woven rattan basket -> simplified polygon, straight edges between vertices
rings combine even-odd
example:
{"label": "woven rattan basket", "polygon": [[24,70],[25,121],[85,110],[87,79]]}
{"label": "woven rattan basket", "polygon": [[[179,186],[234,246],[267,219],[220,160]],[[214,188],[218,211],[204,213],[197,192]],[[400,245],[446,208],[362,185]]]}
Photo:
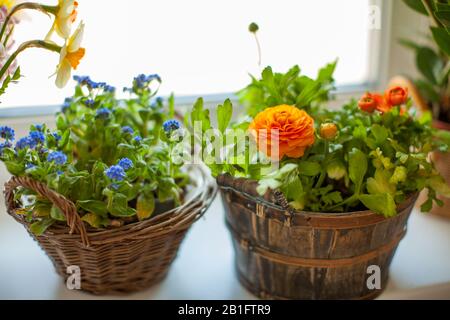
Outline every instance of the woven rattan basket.
{"label": "woven rattan basket", "polygon": [[[215,183],[209,176],[206,170],[200,166],[189,166],[189,171],[192,183],[186,194],[186,200],[181,206],[148,220],[128,225],[115,229],[100,231],[86,229],[72,202],[51,190],[44,185],[29,178],[14,177],[5,184],[5,195],[8,212],[14,219],[23,224],[30,234],[50,258],[54,265],[58,274],[67,279],[67,266],[78,266],[81,271],[81,289],[94,294],[117,294],[137,291],[145,289],[165,278],[172,262],[176,256],[180,245],[190,226],[204,214],[214,198],[217,190]],[[63,211],[67,219],[67,225],[60,224],[50,227],[44,235],[37,237],[30,232],[30,225],[22,216],[15,213],[17,208],[14,199],[14,192],[17,187],[22,187],[33,190],[48,199]]]}

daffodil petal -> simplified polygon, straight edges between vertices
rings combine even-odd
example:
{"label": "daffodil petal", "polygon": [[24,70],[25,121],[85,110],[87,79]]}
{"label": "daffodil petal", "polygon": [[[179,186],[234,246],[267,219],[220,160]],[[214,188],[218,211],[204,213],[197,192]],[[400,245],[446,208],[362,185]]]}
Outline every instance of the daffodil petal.
{"label": "daffodil petal", "polygon": [[84,23],[82,20],[77,28],[74,33],[70,38],[68,42],[68,52],[74,52],[78,50],[81,46],[81,43],[83,39],[84,33]]}
{"label": "daffodil petal", "polygon": [[72,70],[71,66],[69,62],[65,60],[63,60],[61,64],[58,67],[57,75],[55,83],[58,88],[64,88],[70,79]]}

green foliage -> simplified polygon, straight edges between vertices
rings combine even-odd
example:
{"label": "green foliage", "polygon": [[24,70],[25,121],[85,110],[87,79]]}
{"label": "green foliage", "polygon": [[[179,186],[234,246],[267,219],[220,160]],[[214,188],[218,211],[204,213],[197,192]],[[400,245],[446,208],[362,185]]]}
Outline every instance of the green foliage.
{"label": "green foliage", "polygon": [[20,67],[17,67],[17,68],[13,74],[11,75],[8,74],[2,82],[0,89],[0,96],[4,94],[6,91],[6,90],[11,83],[15,83],[19,80],[21,76]]}
{"label": "green foliage", "polygon": [[252,83],[238,93],[241,103],[246,109],[248,115],[252,117],[262,111],[269,106],[275,106],[283,104],[295,105],[306,110],[310,110],[318,106],[329,99],[330,92],[333,88],[334,81],[333,76],[336,67],[337,61],[327,65],[319,71],[316,79],[312,79],[306,76],[300,74],[300,68],[295,66],[285,73],[274,73],[271,67],[264,68],[261,79],[252,78]]}
{"label": "green foliage", "polygon": [[[314,145],[305,151],[305,155],[299,159],[284,157],[278,164],[278,169],[272,167],[265,154],[250,147],[251,137],[235,139],[225,139],[222,146],[222,151],[233,156],[222,158],[220,163],[214,162],[208,163],[214,176],[226,173],[236,177],[244,177],[258,181],[257,191],[262,196],[269,190],[281,190],[294,209],[321,212],[347,212],[370,209],[387,217],[395,216],[397,207],[409,197],[424,189],[429,189],[429,198],[422,208],[429,210],[433,202],[440,203],[436,194],[450,195],[450,190],[428,159],[428,154],[433,150],[448,150],[450,143],[450,136],[431,128],[431,118],[428,113],[417,119],[409,111],[411,104],[410,100],[403,107],[405,112],[400,112],[400,107],[393,107],[391,111],[384,113],[375,112],[371,114],[361,111],[356,101],[352,101],[339,110],[330,110],[318,107],[322,99],[317,94],[311,103],[308,97],[318,82],[299,77],[299,67],[295,67],[285,74],[274,74],[270,68],[265,69],[260,80],[253,79],[252,84],[241,92],[241,101],[246,107],[247,117],[239,122],[228,125],[228,129],[224,130],[231,117],[231,110],[229,101],[218,107],[218,120],[220,131],[227,137],[239,136],[239,132],[246,133],[252,120],[259,111],[278,104],[295,104],[299,101],[309,101],[296,106],[307,111],[315,119],[316,133],[323,123],[335,123],[339,129],[338,136],[331,141],[321,139],[318,134]],[[208,112],[204,108],[202,103],[198,101],[187,119],[196,119],[205,124],[203,133],[212,128]],[[318,79],[330,79],[334,66],[329,65],[320,72]],[[204,148],[214,140],[205,134],[196,138]],[[299,82],[312,84],[306,89],[297,91],[293,89]]]}
{"label": "green foliage", "polygon": [[446,0],[403,0],[407,5],[418,12],[427,15],[430,20],[430,38],[435,42],[433,47],[419,45],[411,41],[405,40],[400,40],[403,45],[415,51],[416,57],[416,65],[422,76],[422,78],[416,80],[416,84],[422,95],[432,107],[434,117],[443,121],[450,122],[450,80],[449,82],[450,71],[450,1]]}
{"label": "green foliage", "polygon": [[[180,203],[183,189],[189,181],[188,176],[182,171],[181,166],[172,162],[171,152],[176,142],[162,129],[168,115],[175,116],[173,94],[166,105],[162,99],[155,99],[156,92],[150,89],[155,81],[160,82],[157,76],[140,76],[135,79],[128,99],[117,99],[113,88],[101,83],[96,83],[87,78],[76,78],[79,82],[72,97],[66,100],[61,112],[56,115],[56,131],[49,130],[46,125],[32,125],[29,137],[19,140],[14,147],[11,139],[0,146],[0,158],[5,164],[10,173],[16,176],[27,176],[41,182],[75,203],[82,220],[94,228],[112,228],[118,220],[120,225],[150,218],[155,210],[156,203],[172,202],[176,204]],[[39,235],[54,223],[65,223],[66,218],[61,210],[29,190],[21,190],[17,195],[17,199],[23,202],[23,210],[32,223],[32,231]]]}

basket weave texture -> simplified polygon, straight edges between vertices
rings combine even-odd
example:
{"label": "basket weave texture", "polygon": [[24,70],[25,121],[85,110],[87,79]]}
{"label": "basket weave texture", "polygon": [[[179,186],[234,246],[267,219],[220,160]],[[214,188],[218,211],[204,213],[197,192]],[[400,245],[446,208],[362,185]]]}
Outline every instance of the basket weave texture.
{"label": "basket weave texture", "polygon": [[[81,290],[96,294],[118,294],[139,291],[147,288],[165,278],[171,265],[177,254],[180,245],[191,225],[203,215],[215,197],[217,189],[214,181],[209,176],[206,170],[200,166],[192,166],[188,168],[191,178],[193,190],[187,194],[187,199],[181,206],[147,220],[123,226],[119,228],[100,231],[87,229],[77,213],[75,205],[69,200],[40,183],[26,177],[14,177],[6,183],[4,191],[8,212],[13,218],[23,225],[49,257],[53,263],[58,274],[66,279],[71,275],[67,273],[68,266],[78,266],[81,271]],[[57,224],[48,229],[44,235],[38,237],[30,232],[30,223],[25,220],[23,216],[16,214],[17,204],[14,199],[14,192],[17,187],[21,187],[33,190],[48,199],[63,212],[67,220],[67,225]]]}

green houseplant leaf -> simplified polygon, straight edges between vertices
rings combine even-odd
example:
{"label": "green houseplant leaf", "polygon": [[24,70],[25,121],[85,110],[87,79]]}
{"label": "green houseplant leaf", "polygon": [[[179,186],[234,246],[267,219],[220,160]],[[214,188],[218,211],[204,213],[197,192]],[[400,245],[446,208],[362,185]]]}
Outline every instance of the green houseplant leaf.
{"label": "green houseplant leaf", "polygon": [[384,194],[365,195],[361,195],[359,198],[362,203],[368,208],[376,213],[384,215],[387,218],[395,216],[397,213],[396,206],[393,196],[388,193],[382,193]]}
{"label": "green houseplant leaf", "polygon": [[431,27],[431,32],[432,30],[433,37],[436,42],[441,50],[448,56],[450,56],[450,35],[447,31],[446,29],[442,28],[435,27]]}
{"label": "green houseplant leaf", "polygon": [[424,15],[428,15],[428,13],[424,5],[423,4],[422,0],[403,0],[406,5],[407,5],[414,10]]}

